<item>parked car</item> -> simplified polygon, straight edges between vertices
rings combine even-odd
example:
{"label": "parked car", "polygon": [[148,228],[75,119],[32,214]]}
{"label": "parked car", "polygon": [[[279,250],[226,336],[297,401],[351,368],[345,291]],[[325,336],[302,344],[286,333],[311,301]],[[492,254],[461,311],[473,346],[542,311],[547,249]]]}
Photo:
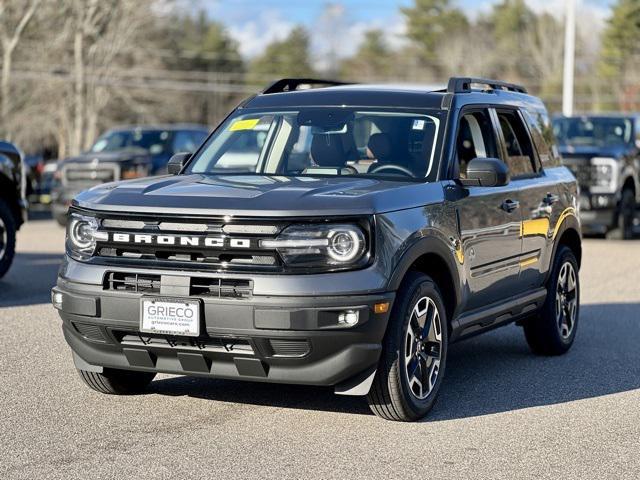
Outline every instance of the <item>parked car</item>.
{"label": "parked car", "polygon": [[241,105],[221,124],[195,155],[177,154],[169,163],[170,177],[106,184],[80,194],[71,207],[66,256],[51,296],[82,381],[98,392],[124,394],[142,391],[158,372],[271,382],[332,386],[338,394],[366,396],[374,413],[390,420],[416,420],[430,411],[443,382],[450,343],[517,321],[534,353],[553,356],[566,352],[574,342],[579,318],[579,268],[582,256],[576,180],[555,152],[548,115],[542,102],[519,86],[493,80],[452,77],[447,88],[436,91],[421,87],[332,84],[326,81],[283,79]]}
{"label": "parked car", "polygon": [[590,115],[554,118],[553,123],[563,161],[574,173],[580,185],[580,216],[584,232],[603,234],[617,228],[624,239],[633,238],[634,222],[637,206],[640,199],[640,115],[622,114],[609,114],[607,115]]}
{"label": "parked car", "polygon": [[72,198],[81,191],[99,184],[114,181],[166,174],[166,166],[170,157],[176,152],[193,152],[204,140],[208,133],[207,127],[198,125],[176,124],[170,125],[119,127],[110,130],[100,137],[88,151],[79,156],[66,159],[58,163],[57,181],[54,185],[52,193],[52,213],[59,224],[65,225],[67,217],[67,211]]}
{"label": "parked car", "polygon": [[6,274],[10,267],[14,258],[16,241],[16,233],[26,219],[25,181],[24,168],[20,151],[11,143],[0,141],[0,279]]}

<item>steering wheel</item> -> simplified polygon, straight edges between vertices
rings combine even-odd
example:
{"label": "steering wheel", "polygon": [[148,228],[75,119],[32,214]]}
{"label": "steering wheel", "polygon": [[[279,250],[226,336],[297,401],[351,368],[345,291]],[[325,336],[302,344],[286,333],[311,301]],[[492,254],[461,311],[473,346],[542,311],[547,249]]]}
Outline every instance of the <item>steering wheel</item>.
{"label": "steering wheel", "polygon": [[398,165],[394,164],[384,164],[373,168],[369,173],[379,173],[388,170],[394,171],[410,177],[416,177],[408,168]]}

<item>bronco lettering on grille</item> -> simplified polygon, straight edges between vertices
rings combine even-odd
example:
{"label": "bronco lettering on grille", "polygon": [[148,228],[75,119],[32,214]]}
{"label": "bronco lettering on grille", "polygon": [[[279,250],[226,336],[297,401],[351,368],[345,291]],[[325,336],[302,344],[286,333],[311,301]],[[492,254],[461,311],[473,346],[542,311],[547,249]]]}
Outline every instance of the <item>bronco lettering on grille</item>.
{"label": "bronco lettering on grille", "polygon": [[234,248],[247,249],[252,247],[252,243],[250,239],[221,237],[170,235],[140,234],[112,233],[110,236],[110,242],[144,245],[161,245],[191,247],[198,247],[202,246],[210,248]]}

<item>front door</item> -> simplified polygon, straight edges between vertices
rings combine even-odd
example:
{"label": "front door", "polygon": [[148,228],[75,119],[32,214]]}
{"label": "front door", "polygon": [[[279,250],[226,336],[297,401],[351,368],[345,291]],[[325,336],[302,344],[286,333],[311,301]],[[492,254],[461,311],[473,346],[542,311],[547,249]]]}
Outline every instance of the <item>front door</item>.
{"label": "front door", "polygon": [[[520,231],[522,218],[517,188],[512,183],[501,187],[460,187],[460,194],[454,203],[459,220],[463,264],[466,276],[466,287],[469,291],[468,302],[463,308],[467,311],[503,300],[521,291],[518,280],[520,271],[521,241]],[[497,139],[489,111],[485,109],[467,110],[461,115],[458,127],[456,151],[458,166],[456,174],[461,178],[465,178],[467,165],[473,158],[486,157],[500,158]]]}

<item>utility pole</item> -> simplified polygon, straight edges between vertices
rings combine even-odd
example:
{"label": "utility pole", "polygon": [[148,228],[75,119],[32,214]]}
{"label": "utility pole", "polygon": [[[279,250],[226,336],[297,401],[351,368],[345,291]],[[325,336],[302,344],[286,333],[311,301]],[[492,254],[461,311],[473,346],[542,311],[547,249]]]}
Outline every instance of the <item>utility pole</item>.
{"label": "utility pole", "polygon": [[574,97],[574,81],[575,59],[575,44],[576,22],[575,16],[576,10],[576,0],[565,0],[566,5],[565,26],[564,61],[563,84],[563,92],[562,111],[564,116],[571,116],[573,113]]}

